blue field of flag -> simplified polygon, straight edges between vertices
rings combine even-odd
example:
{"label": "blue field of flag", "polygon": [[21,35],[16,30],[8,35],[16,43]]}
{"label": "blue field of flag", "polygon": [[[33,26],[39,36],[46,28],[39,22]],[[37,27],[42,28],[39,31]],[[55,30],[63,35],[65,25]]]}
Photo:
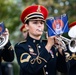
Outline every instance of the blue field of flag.
{"label": "blue field of flag", "polygon": [[3,22],[1,22],[0,25],[0,35],[4,33],[3,32],[5,31],[5,26]]}
{"label": "blue field of flag", "polygon": [[61,34],[65,33],[69,31],[68,20],[68,18],[66,14],[63,14],[63,15],[56,17],[51,17],[46,20],[46,24],[48,28],[48,36],[60,35]]}

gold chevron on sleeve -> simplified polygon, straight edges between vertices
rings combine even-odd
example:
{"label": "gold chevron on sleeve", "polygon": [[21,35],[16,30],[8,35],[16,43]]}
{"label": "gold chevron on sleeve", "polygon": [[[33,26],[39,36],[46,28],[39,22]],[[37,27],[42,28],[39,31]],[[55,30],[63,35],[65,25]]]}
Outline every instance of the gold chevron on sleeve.
{"label": "gold chevron on sleeve", "polygon": [[[32,57],[27,53],[23,53],[20,58],[20,61],[21,63],[28,62],[30,61],[28,60]],[[27,56],[27,57],[23,59],[22,57],[25,56],[23,55]]]}

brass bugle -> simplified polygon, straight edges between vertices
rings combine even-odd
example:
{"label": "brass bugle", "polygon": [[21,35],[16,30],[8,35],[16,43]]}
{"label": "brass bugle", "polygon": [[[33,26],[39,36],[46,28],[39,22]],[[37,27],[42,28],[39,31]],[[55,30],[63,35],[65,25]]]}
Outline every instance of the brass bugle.
{"label": "brass bugle", "polygon": [[76,52],[76,39],[75,38],[69,39],[62,36],[60,36],[61,39],[65,42],[66,42],[67,45],[68,43],[69,50],[72,52]]}
{"label": "brass bugle", "polygon": [[[60,44],[57,45],[56,48],[61,47],[65,52],[67,49],[66,44],[68,44],[68,47],[71,52],[76,52],[76,39],[72,38],[73,39],[69,39],[61,35],[59,35],[56,39],[56,41],[57,39]],[[39,29],[39,31],[43,32],[43,33],[47,34],[47,32],[45,31],[43,31]]]}
{"label": "brass bugle", "polygon": [[[65,44],[63,40],[62,42],[62,40],[59,36],[55,39],[58,40],[58,44],[53,45],[56,47],[54,48],[59,48],[59,47],[66,51],[67,49]],[[38,31],[43,32],[45,35],[46,33],[46,38],[48,38],[48,36],[47,31],[43,31],[40,29],[38,29]]]}

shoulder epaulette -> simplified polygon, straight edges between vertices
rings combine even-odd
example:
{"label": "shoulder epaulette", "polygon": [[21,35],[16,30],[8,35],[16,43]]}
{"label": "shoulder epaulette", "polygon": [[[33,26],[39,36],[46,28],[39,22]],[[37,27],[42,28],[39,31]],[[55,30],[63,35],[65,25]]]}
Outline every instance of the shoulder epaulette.
{"label": "shoulder epaulette", "polygon": [[18,44],[18,45],[27,41],[28,40],[22,40],[24,41],[20,41]]}

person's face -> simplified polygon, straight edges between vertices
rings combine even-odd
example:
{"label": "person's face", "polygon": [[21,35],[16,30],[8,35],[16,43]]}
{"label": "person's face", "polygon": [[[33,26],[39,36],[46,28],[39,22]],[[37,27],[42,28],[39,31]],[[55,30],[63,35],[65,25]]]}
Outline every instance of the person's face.
{"label": "person's face", "polygon": [[27,38],[27,34],[28,32],[27,31],[23,31],[22,33],[24,38],[26,39]]}
{"label": "person's face", "polygon": [[[42,32],[44,29],[44,21],[40,20],[30,20],[29,23],[28,27],[29,29],[29,34],[35,36],[41,36],[43,32]],[[41,31],[40,32],[40,30],[41,30]]]}

